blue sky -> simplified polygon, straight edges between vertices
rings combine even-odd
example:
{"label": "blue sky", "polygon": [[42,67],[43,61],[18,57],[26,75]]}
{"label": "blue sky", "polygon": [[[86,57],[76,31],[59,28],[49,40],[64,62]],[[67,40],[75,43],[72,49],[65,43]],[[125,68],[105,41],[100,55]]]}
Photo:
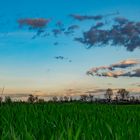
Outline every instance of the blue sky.
{"label": "blue sky", "polygon": [[[68,27],[75,24],[80,26],[80,30],[75,33],[76,37],[82,36],[82,32],[89,30],[94,21],[82,21],[84,22],[77,21],[68,16],[71,14],[88,15],[104,15],[117,12],[118,10],[120,16],[136,22],[140,21],[140,0],[101,0],[103,1],[95,0],[27,0],[1,0],[0,5],[0,62],[1,66],[0,71],[0,85],[1,87],[5,86],[8,93],[28,93],[35,90],[39,90],[44,93],[62,90],[63,89],[83,89],[106,88],[109,86],[112,88],[129,88],[138,90],[140,87],[136,84],[140,82],[139,77],[121,77],[117,78],[109,77],[93,77],[86,75],[86,72],[93,67],[106,66],[129,59],[140,59],[140,49],[138,48],[131,52],[126,50],[126,47],[118,46],[103,45],[102,47],[93,47],[90,49],[86,49],[84,44],[74,41],[72,35],[68,36],[62,35],[56,38],[52,35],[45,37],[38,37],[34,39],[31,38],[36,34],[36,30],[29,30],[26,28],[19,28],[17,20],[24,18],[41,18],[50,19],[50,22],[45,29],[46,32],[51,32],[51,30],[55,28],[55,23],[59,21],[63,22],[64,26]],[[54,58],[56,56],[63,56],[67,59],[62,60],[58,60]],[[116,16],[111,16],[106,19],[109,23]],[[55,41],[59,43],[58,45],[54,45]],[[73,62],[68,62],[69,59]]]}

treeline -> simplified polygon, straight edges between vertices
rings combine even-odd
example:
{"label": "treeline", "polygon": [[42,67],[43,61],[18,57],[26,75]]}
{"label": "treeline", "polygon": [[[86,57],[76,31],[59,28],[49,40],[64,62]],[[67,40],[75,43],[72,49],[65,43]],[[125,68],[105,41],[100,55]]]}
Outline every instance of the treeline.
{"label": "treeline", "polygon": [[[77,99],[71,96],[62,96],[60,97],[54,96],[48,101],[43,100],[45,99],[40,98],[37,96],[31,95],[33,94],[29,95],[29,96],[26,102],[28,103],[37,103],[52,102],[56,102],[60,103],[67,102],[82,102],[99,103],[106,103],[111,104],[109,103],[126,104],[139,104],[140,102],[140,96],[138,97],[130,95],[132,96],[130,96],[129,92],[125,89],[119,89],[116,94],[114,94],[112,89],[108,88],[105,93],[104,96],[104,98],[98,98],[91,94],[86,94],[82,95]],[[4,102],[1,96],[0,99],[0,103],[5,102],[6,103],[11,103],[13,102],[10,96],[6,96]],[[17,101],[20,102],[24,102],[26,101],[19,100],[21,101]]]}

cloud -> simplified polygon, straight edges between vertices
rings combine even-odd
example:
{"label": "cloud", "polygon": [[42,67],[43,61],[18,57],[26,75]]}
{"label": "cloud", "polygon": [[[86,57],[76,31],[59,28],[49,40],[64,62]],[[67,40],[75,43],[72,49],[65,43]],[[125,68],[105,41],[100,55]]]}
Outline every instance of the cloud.
{"label": "cloud", "polygon": [[33,29],[38,29],[46,27],[47,25],[50,21],[49,19],[41,18],[23,18],[25,19],[20,19],[17,21],[20,27],[25,26],[27,26]]}
{"label": "cloud", "polygon": [[56,27],[62,28],[64,26],[62,22],[63,21],[57,21],[56,25],[55,23]]}
{"label": "cloud", "polygon": [[134,77],[140,77],[140,68],[136,69],[132,71],[122,74],[121,76]]}
{"label": "cloud", "polygon": [[72,25],[68,27],[68,31],[72,31],[73,30],[81,28],[77,25]]}
{"label": "cloud", "polygon": [[113,19],[121,25],[125,24],[129,22],[128,19],[127,19],[123,17],[115,17],[117,18]]}
{"label": "cloud", "polygon": [[117,78],[125,73],[122,71],[112,71],[114,72],[110,71],[108,72],[104,72],[100,74],[96,74],[97,76],[106,77],[112,77]]}
{"label": "cloud", "polygon": [[[112,77],[116,78],[121,77],[140,77],[140,70],[139,68],[131,70],[132,71],[124,71],[130,67],[133,68],[138,65],[140,64],[140,61],[139,60],[127,59],[129,60],[125,60],[118,63],[109,65],[110,66],[105,66],[95,67],[89,70],[89,72],[88,70],[86,74],[88,75],[102,77]],[[122,70],[118,70],[118,68],[120,69]]]}
{"label": "cloud", "polygon": [[55,37],[56,37],[62,33],[60,29],[53,29],[52,31]]}
{"label": "cloud", "polygon": [[70,63],[73,61],[68,58],[63,56],[57,56],[53,58],[56,58],[54,59],[61,60],[66,60]]}
{"label": "cloud", "polygon": [[34,39],[44,33],[45,31],[41,29],[39,29],[40,30],[37,30],[36,34],[31,38]]}
{"label": "cloud", "polygon": [[133,83],[129,85],[134,86],[140,87],[140,83]]}
{"label": "cloud", "polygon": [[124,68],[132,67],[136,65],[140,64],[140,61],[138,60],[133,60],[129,59],[131,60],[125,60],[115,64],[110,65],[110,66],[112,69],[119,68],[126,69]]}
{"label": "cloud", "polygon": [[106,89],[97,89],[93,90],[89,90],[84,93],[93,94],[97,95],[95,94],[99,95],[98,94],[106,91]]}
{"label": "cloud", "polygon": [[89,20],[99,20],[103,19],[103,16],[102,15],[92,16],[82,15],[76,14],[73,14],[69,15],[69,16],[76,20],[80,21]]}
{"label": "cloud", "polygon": [[[128,72],[122,71],[113,71],[98,73],[96,73],[95,76],[104,77],[112,77],[116,78],[121,77],[140,77],[140,69],[136,69]],[[94,76],[93,73],[92,75]]]}
{"label": "cloud", "polygon": [[131,21],[127,19],[120,17],[118,17],[113,20],[113,24],[111,25],[110,29],[106,28],[99,29],[105,25],[103,23],[99,23],[95,26],[93,26],[87,31],[83,33],[83,37],[81,37],[75,38],[75,40],[84,44],[88,46],[88,48],[95,46],[109,45],[107,44],[109,44],[113,46],[123,46],[129,51],[133,51],[137,48],[140,48],[140,22],[137,22]]}
{"label": "cloud", "polygon": [[56,56],[55,59],[59,59],[62,60],[66,58],[62,56],[61,56]]}
{"label": "cloud", "polygon": [[97,22],[95,26],[92,27],[95,29],[97,29],[104,26],[104,23],[102,22],[98,22],[98,24]]}
{"label": "cloud", "polygon": [[89,20],[95,20],[96,21],[101,20],[105,17],[117,15],[120,13],[118,12],[114,12],[116,13],[112,13],[104,15],[96,15],[94,16],[90,15],[86,15],[74,14],[70,14],[69,16],[76,20],[80,21]]}
{"label": "cloud", "polygon": [[42,35],[43,34],[42,38],[43,37],[47,37],[45,36],[47,35],[45,31],[45,27],[47,26],[50,21],[50,19],[40,18],[22,18],[24,19],[20,19],[17,21],[19,25],[19,27],[28,27],[29,30],[35,30],[36,32],[36,34],[32,36],[34,37],[30,38],[33,39],[37,38],[37,37]]}

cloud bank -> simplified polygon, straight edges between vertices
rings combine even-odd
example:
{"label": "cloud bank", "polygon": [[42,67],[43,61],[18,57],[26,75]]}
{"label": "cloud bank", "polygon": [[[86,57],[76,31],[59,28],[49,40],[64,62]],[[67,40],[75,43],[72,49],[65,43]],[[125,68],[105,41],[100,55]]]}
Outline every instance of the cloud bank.
{"label": "cloud bank", "polygon": [[113,23],[110,28],[111,29],[105,28],[106,29],[100,28],[104,26],[104,23],[99,23],[94,26],[93,26],[87,31],[83,33],[83,37],[76,37],[75,40],[84,44],[88,46],[88,48],[90,48],[94,46],[113,45],[111,46],[123,46],[129,51],[133,51],[137,48],[140,48],[140,22],[137,22],[131,21],[122,17],[118,17],[113,20]]}
{"label": "cloud bank", "polygon": [[[89,72],[88,70],[86,74],[89,75],[101,77],[112,77],[116,78],[121,77],[140,77],[140,68],[136,68],[134,67],[140,64],[140,61],[139,60],[135,60],[129,59],[131,60],[125,60],[118,63],[112,64],[109,66],[105,66],[95,67],[89,70]],[[134,68],[131,70],[127,69],[129,68]]]}

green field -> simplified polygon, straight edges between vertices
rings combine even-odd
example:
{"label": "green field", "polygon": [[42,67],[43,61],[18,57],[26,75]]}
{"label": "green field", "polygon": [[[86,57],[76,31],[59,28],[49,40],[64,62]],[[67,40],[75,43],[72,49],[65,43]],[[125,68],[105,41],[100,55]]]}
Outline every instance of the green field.
{"label": "green field", "polygon": [[4,104],[0,105],[0,140],[59,140],[140,140],[140,105],[115,105],[82,103],[78,103],[39,103],[38,104],[18,103]]}

